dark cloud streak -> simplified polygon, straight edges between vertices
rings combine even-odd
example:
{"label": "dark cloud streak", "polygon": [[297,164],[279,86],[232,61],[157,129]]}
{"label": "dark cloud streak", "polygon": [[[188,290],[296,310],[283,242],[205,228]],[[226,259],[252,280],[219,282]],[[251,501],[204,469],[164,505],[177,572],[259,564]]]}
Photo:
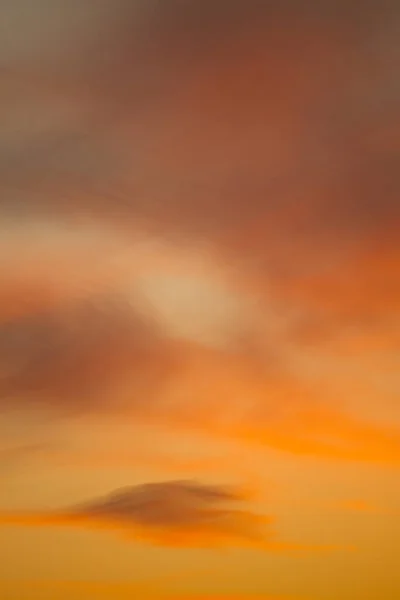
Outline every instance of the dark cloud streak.
{"label": "dark cloud streak", "polygon": [[240,547],[258,548],[265,551],[282,553],[326,551],[332,549],[327,546],[315,547],[299,544],[282,542],[276,539],[271,527],[272,518],[242,508],[245,500],[240,492],[223,486],[202,484],[189,481],[167,481],[134,486],[120,490],[97,500],[63,510],[29,514],[0,514],[0,524],[8,525],[64,526],[105,529],[111,529],[123,534],[130,539],[142,541],[158,546],[197,548]]}

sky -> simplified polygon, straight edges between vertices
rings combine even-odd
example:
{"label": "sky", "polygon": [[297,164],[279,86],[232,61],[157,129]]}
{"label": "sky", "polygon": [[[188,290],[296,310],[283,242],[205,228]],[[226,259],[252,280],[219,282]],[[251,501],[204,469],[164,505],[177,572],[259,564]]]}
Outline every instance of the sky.
{"label": "sky", "polygon": [[400,175],[400,8],[395,1],[285,0],[274,2],[212,0],[0,0],[0,597],[9,600],[164,599],[181,600],[393,600],[400,595],[398,556],[400,549]]}

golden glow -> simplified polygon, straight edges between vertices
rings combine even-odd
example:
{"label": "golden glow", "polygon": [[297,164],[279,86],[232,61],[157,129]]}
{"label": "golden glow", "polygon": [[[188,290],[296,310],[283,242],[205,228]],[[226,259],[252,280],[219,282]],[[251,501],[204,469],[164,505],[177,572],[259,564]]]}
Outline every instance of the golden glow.
{"label": "golden glow", "polygon": [[0,21],[5,23],[0,45],[0,183],[0,549],[0,598],[7,600],[166,599],[177,600],[394,600],[399,596],[400,339],[399,90],[397,85],[399,9],[392,3],[311,2],[298,10],[293,3],[209,0],[151,2],[116,0],[77,2],[0,2]]}

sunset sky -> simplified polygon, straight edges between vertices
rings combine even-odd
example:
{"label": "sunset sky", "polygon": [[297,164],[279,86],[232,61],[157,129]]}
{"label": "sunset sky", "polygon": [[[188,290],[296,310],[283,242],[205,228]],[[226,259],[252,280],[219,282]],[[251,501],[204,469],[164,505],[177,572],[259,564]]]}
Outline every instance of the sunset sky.
{"label": "sunset sky", "polygon": [[389,0],[297,0],[0,0],[0,596],[1,600],[397,600],[400,595],[400,3]]}

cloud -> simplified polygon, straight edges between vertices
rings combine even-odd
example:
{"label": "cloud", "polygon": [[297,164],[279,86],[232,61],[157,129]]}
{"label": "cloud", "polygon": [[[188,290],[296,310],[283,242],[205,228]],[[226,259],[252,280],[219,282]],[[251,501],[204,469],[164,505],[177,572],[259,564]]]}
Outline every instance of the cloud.
{"label": "cloud", "polygon": [[[252,444],[269,446],[291,453],[337,459],[399,464],[400,458],[399,432],[395,425],[379,424],[323,401],[326,388],[307,381],[300,373],[294,376],[286,367],[280,346],[272,347],[272,363],[268,352],[266,368],[258,356],[240,344],[232,354],[230,331],[227,349],[200,347],[166,335],[162,327],[164,316],[157,322],[157,312],[143,313],[130,306],[123,295],[118,298],[95,296],[84,302],[72,303],[66,308],[34,314],[5,323],[0,329],[0,362],[2,369],[0,385],[0,406],[3,411],[41,408],[56,416],[93,415],[123,412],[132,415],[132,427],[141,424],[171,428],[176,431],[194,430],[201,434]],[[217,316],[216,326],[209,333],[218,335],[225,327],[225,315],[220,323]],[[178,311],[172,319],[181,319]],[[235,336],[236,320],[232,330]]]}
{"label": "cloud", "polygon": [[68,309],[75,303],[84,302],[90,297],[107,294],[115,285],[127,259],[126,244],[102,228],[89,223],[85,225],[72,220],[62,221],[37,214],[30,218],[16,217],[5,215],[0,221],[2,232],[0,244],[1,285],[0,296],[0,324],[23,319],[27,316]]}
{"label": "cloud", "polygon": [[[2,409],[34,408],[39,406],[66,414],[70,414],[102,410],[111,404],[118,412],[118,390],[130,383],[129,392],[139,412],[141,403],[148,402],[153,389],[170,373],[174,361],[171,349],[152,326],[117,304],[116,306],[108,299],[97,299],[95,303],[83,303],[63,311],[38,314],[4,324],[0,330],[0,361],[2,372],[0,387],[0,405]],[[113,402],[109,398],[110,388],[113,394]]]}
{"label": "cloud", "polygon": [[[358,461],[380,464],[400,465],[400,437],[398,424],[380,422],[364,416],[361,411],[351,410],[329,387],[334,385],[323,378],[319,385],[300,374],[295,376],[278,368],[267,371],[250,369],[240,358],[225,360],[213,355],[203,358],[204,362],[190,363],[177,380],[172,382],[166,397],[168,410],[163,409],[163,402],[158,408],[160,421],[177,428],[192,430],[204,435],[227,440],[235,440],[250,446],[266,446],[296,455],[315,456],[331,460]],[[174,402],[174,398],[186,397],[190,394],[191,402]]]}
{"label": "cloud", "polygon": [[128,538],[160,546],[206,548],[233,547],[245,547],[280,553],[331,551],[333,547],[324,546],[318,547],[280,541],[271,528],[272,518],[241,508],[246,497],[238,490],[221,486],[201,484],[189,481],[171,481],[167,482],[146,484],[119,490],[105,497],[63,510],[50,512],[27,514],[1,514],[0,522],[5,525],[38,526],[65,526],[116,530]]}
{"label": "cloud", "polygon": [[[0,210],[0,407],[41,405],[55,411],[95,414],[105,406],[110,410],[123,404],[135,417],[173,427],[194,426],[212,434],[261,443],[291,452],[358,460],[399,463],[398,427],[368,421],[362,409],[355,415],[350,407],[355,390],[320,365],[333,356],[344,369],[350,350],[359,359],[355,388],[365,385],[370,369],[363,361],[366,354],[385,382],[363,405],[388,403],[395,390],[382,369],[398,346],[399,250],[398,88],[392,84],[396,70],[398,9],[383,1],[378,8],[314,1],[300,11],[292,1],[262,7],[258,2],[161,2],[147,12],[140,3],[108,2],[37,8],[29,24],[20,0],[0,7],[17,34],[1,39],[4,58],[0,79],[7,98],[1,109],[6,125],[0,136],[1,205]],[[135,248],[139,238],[159,244],[151,257]],[[184,269],[170,267],[186,259]],[[218,263],[218,277],[208,266]],[[198,270],[195,258],[208,265]]]}
{"label": "cloud", "polygon": [[[293,374],[290,362],[293,358],[277,333],[257,328],[257,318],[253,324],[231,317],[212,302],[199,313],[204,315],[202,328],[190,327],[191,301],[177,296],[177,310],[163,309],[162,279],[157,293],[157,275],[149,275],[155,279],[153,293],[160,294],[149,310],[141,308],[140,291],[135,290],[134,279],[117,290],[120,295],[89,294],[87,301],[69,302],[64,306],[26,315],[6,322],[0,327],[0,406],[2,410],[43,409],[56,416],[93,415],[122,411],[132,416],[132,427],[140,423],[171,428],[178,432],[193,429],[201,434],[253,444],[269,446],[291,453],[337,459],[400,464],[400,445],[397,425],[378,424],[341,407],[332,406],[325,398],[326,386],[309,381],[301,372]],[[216,348],[205,347],[215,340],[219,341]],[[221,301],[219,288],[216,298]],[[102,286],[107,279],[100,279]]]}
{"label": "cloud", "polygon": [[[399,296],[394,279],[398,257],[394,235],[398,218],[398,173],[395,147],[385,139],[398,119],[396,91],[382,72],[390,70],[394,50],[390,42],[398,15],[385,5],[375,12],[330,2],[314,3],[300,14],[292,1],[282,7],[260,8],[260,3],[201,3],[163,2],[152,8],[142,34],[129,37],[141,40],[143,69],[138,68],[119,28],[102,30],[104,39],[120,40],[120,68],[109,67],[115,81],[104,94],[83,93],[67,86],[61,97],[37,78],[38,106],[31,111],[41,119],[29,118],[23,127],[37,129],[21,135],[21,115],[26,113],[24,98],[33,92],[19,94],[19,114],[14,101],[7,109],[9,128],[13,129],[9,111],[16,111],[14,130],[7,135],[5,155],[15,156],[19,191],[25,168],[36,172],[17,199],[14,184],[8,184],[9,209],[29,214],[37,211],[82,214],[105,220],[110,228],[135,230],[139,225],[170,239],[191,239],[201,253],[203,245],[209,244],[259,290],[266,290],[279,304],[297,312],[303,330],[317,312],[311,328],[331,336],[349,324],[341,319],[344,310],[357,300],[380,320],[389,298],[393,306]],[[388,239],[385,274],[380,276],[379,264],[370,265],[372,240],[380,244],[384,236]],[[104,2],[100,11],[91,3],[87,7],[107,24],[111,3]],[[128,28],[138,16],[118,6],[120,21]],[[74,5],[66,11],[66,24],[81,10]],[[148,109],[143,111],[136,86],[142,86]],[[117,106],[110,118],[104,104]],[[381,278],[393,280],[390,293]],[[11,100],[18,93],[8,81]],[[323,294],[335,305],[333,316]],[[194,54],[187,51],[192,43],[198,49]],[[107,80],[103,67],[97,77]],[[119,104],[121,96],[126,99],[122,110]],[[150,78],[155,87],[144,85]],[[37,19],[42,28],[47,20]],[[50,106],[43,109],[45,96]],[[338,14],[332,19],[332,6]]]}
{"label": "cloud", "polygon": [[257,422],[256,418],[238,427],[238,438],[264,444],[299,455],[313,455],[336,460],[355,461],[396,465],[400,465],[400,439],[399,428],[375,423],[359,417],[355,417],[350,413],[345,411],[341,412],[332,408],[310,404],[295,409],[285,418],[271,418],[269,422],[261,420]]}

